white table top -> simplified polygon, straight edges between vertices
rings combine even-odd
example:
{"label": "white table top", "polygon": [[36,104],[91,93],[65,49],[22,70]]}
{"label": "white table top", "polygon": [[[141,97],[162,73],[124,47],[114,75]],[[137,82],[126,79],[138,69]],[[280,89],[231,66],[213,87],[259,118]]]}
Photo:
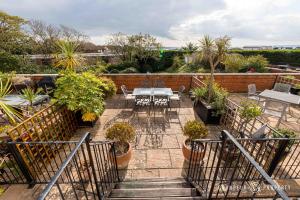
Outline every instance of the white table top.
{"label": "white table top", "polygon": [[260,97],[266,98],[273,99],[284,102],[292,104],[300,104],[300,96],[288,93],[281,92],[272,90],[265,90],[259,94],[259,98]]}
{"label": "white table top", "polygon": [[173,94],[173,92],[171,88],[135,88],[133,91],[132,95],[134,96],[141,95],[146,95],[153,96],[157,95],[157,96],[161,95],[172,96]]}

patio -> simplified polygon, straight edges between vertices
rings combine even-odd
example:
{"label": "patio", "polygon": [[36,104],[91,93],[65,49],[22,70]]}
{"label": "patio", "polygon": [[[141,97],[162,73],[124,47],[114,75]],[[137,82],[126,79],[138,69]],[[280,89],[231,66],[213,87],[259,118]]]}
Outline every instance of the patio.
{"label": "patio", "polygon": [[[167,115],[167,120],[160,115],[153,116],[153,113],[149,118],[143,113],[139,113],[138,116],[133,114],[132,105],[125,106],[122,95],[117,95],[106,101],[106,109],[93,128],[80,128],[75,136],[79,138],[84,132],[90,132],[94,141],[105,140],[105,130],[116,122],[128,122],[135,127],[137,134],[137,139],[132,143],[134,150],[132,158],[127,169],[122,171],[122,176],[126,179],[135,179],[151,177],[178,177],[183,176],[187,167],[182,154],[181,146],[185,138],[182,133],[182,128],[187,121],[196,119],[200,120],[193,110],[193,104],[188,96],[184,96],[180,109],[174,104]],[[289,112],[287,116],[287,121],[282,121],[280,127],[289,128],[299,133],[300,131],[299,121],[300,109],[291,107],[291,115]],[[219,138],[222,127],[214,125],[207,125],[209,132],[207,138],[211,139],[215,139]],[[248,96],[239,92],[238,94],[231,94],[229,98],[238,104]],[[276,125],[278,118],[263,115],[262,120],[272,126]]]}

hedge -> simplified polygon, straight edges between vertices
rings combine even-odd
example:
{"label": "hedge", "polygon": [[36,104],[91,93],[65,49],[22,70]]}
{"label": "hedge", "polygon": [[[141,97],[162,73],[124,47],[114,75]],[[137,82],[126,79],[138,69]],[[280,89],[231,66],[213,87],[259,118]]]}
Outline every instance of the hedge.
{"label": "hedge", "polygon": [[234,53],[238,53],[245,56],[257,55],[259,54],[267,58],[271,65],[272,64],[278,64],[276,65],[284,64],[288,64],[294,66],[299,66],[300,64],[300,50],[231,50],[230,52]]}

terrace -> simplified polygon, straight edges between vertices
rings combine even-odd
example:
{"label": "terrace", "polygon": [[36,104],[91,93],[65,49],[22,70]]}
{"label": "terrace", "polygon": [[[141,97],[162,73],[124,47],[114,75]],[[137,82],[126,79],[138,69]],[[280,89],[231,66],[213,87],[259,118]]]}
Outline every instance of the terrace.
{"label": "terrace", "polygon": [[[196,140],[192,146],[194,150],[201,148],[200,143],[206,147],[203,157],[197,153],[192,153],[190,160],[185,160],[182,151],[182,145],[187,138],[183,135],[183,128],[187,121],[194,120],[202,121],[194,111],[194,103],[187,92],[183,96],[180,107],[176,104],[172,104],[166,113],[152,111],[148,114],[135,111],[132,104],[125,104],[123,94],[118,94],[106,100],[105,110],[93,127],[83,128],[78,128],[72,113],[56,105],[48,107],[38,113],[21,125],[10,131],[10,137],[18,138],[24,131],[38,133],[39,127],[43,129],[44,138],[26,142],[15,140],[11,143],[7,144],[14,153],[10,159],[16,160],[20,169],[14,169],[18,171],[19,177],[7,172],[2,174],[1,184],[18,183],[36,185],[31,189],[25,189],[28,185],[20,186],[12,185],[0,199],[36,199],[105,199],[114,188],[131,189],[130,181],[142,187],[140,188],[133,187],[132,193],[136,192],[137,199],[141,199],[140,189],[157,181],[161,187],[179,182],[181,184],[186,183],[190,184],[188,188],[192,195],[206,199],[215,198],[272,198],[299,197],[300,161],[299,147],[300,117],[300,111],[299,106],[291,106],[286,119],[280,122],[279,127],[291,129],[298,134],[296,139],[276,139],[268,138],[260,139],[246,138],[242,139],[237,137],[241,120],[238,110],[241,102],[247,98],[247,84],[256,83],[258,90],[271,89],[276,82],[294,84],[278,75],[217,75],[216,79],[231,92],[226,102],[225,112],[221,119],[221,123],[217,125],[207,125],[209,132],[206,139]],[[114,144],[109,142],[105,142],[105,131],[117,122],[127,122],[135,127],[136,137],[131,144],[133,148],[133,155],[126,169],[117,170],[115,160],[111,159],[108,153]],[[187,90],[200,85],[206,74],[195,75],[184,75],[109,75],[119,88],[121,84],[127,85],[130,90],[138,86],[145,77],[151,80],[159,78],[165,81],[166,85],[175,90],[181,85],[185,85]],[[271,137],[279,118],[264,114],[248,122],[244,130],[245,135],[251,135],[261,128],[264,124],[268,124],[264,132]],[[227,141],[233,144],[231,151],[236,153],[237,159],[230,159],[229,154],[224,154]],[[176,187],[169,188],[173,195],[184,196],[186,191]],[[281,158],[283,151],[278,148],[289,149],[289,154]],[[166,192],[152,186],[151,192]],[[244,184],[246,188],[251,186],[253,190],[242,190]],[[277,103],[271,103],[271,108],[277,108]],[[283,187],[288,184],[288,188],[281,189],[278,184]],[[286,146],[289,141],[293,141],[291,146]],[[67,140],[70,142],[50,142]],[[173,191],[178,189],[182,194]],[[125,186],[120,185],[119,182],[123,182]],[[228,186],[223,189],[222,184]],[[226,136],[226,140],[220,136]],[[268,189],[268,185],[274,189]],[[88,168],[86,163],[91,164]]]}

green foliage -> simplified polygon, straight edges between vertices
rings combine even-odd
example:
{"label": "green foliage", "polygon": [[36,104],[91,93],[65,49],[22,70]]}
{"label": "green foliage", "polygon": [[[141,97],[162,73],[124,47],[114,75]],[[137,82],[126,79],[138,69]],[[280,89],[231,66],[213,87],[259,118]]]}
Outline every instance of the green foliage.
{"label": "green foliage", "polygon": [[286,75],[285,77],[284,75],[284,78],[293,80],[294,78],[295,80],[295,76],[290,75]]}
{"label": "green foliage", "polygon": [[105,135],[106,139],[112,140],[117,142],[120,144],[116,146],[121,153],[126,153],[126,143],[128,143],[134,140],[136,135],[134,127],[129,124],[130,123],[123,122],[119,122],[114,124],[109,128],[107,129]]}
{"label": "green foliage", "polygon": [[252,69],[254,69],[255,72],[266,72],[266,66],[267,68],[269,64],[268,60],[261,55],[258,55],[254,56],[249,56],[246,61],[246,64],[239,70],[242,72],[248,71]]}
{"label": "green foliage", "polygon": [[272,64],[285,64],[294,65],[296,66],[300,65],[300,50],[232,50],[229,52],[240,54],[244,56],[252,56],[261,55],[265,58]]}
{"label": "green foliage", "polygon": [[111,97],[116,94],[117,90],[117,88],[115,84],[111,79],[104,77],[100,77],[99,79],[102,83],[100,87],[100,88],[102,91],[104,95],[103,97],[106,98]]}
{"label": "green foliage", "polygon": [[82,119],[86,120],[93,120],[95,115],[98,116],[102,114],[104,110],[104,94],[101,88],[103,86],[103,82],[94,75],[86,72],[81,74],[77,74],[71,71],[67,71],[62,77],[58,78],[56,82],[57,88],[55,91],[54,95],[58,100],[58,104],[66,105],[69,110],[74,111],[81,111],[82,114],[90,117]]}
{"label": "green foliage", "polygon": [[[274,131],[273,132],[273,138],[296,138],[297,136],[297,134],[293,131],[288,129],[282,128],[278,128]],[[290,148],[295,142],[295,140],[290,140],[288,143],[287,149],[291,149]]]}
{"label": "green foliage", "polygon": [[118,64],[112,64],[107,66],[107,71],[109,71],[111,73],[118,73],[123,72],[129,68],[135,68],[137,71],[138,66],[136,62],[132,62],[124,61],[126,62],[122,62]]}
{"label": "green foliage", "polygon": [[223,64],[225,65],[225,71],[228,72],[239,72],[240,68],[246,65],[246,61],[245,57],[239,54],[228,54]]}
{"label": "green foliage", "polygon": [[[228,92],[218,84],[217,83],[213,83],[212,92],[212,96],[210,100],[208,98],[208,87],[199,87],[194,89],[193,92],[193,93],[197,99],[201,99],[205,101],[212,106],[212,108],[216,110],[213,114],[215,116],[222,114],[225,112],[225,101],[228,95]],[[209,80],[204,81],[207,83],[208,81]]]}
{"label": "green foliage", "polygon": [[294,87],[297,89],[300,89],[300,84],[296,84]]}
{"label": "green foliage", "polygon": [[26,100],[29,101],[31,107],[33,104],[34,99],[44,90],[42,88],[38,88],[36,91],[33,89],[29,87],[26,88],[22,90],[22,95],[21,97]]}
{"label": "green foliage", "polygon": [[187,55],[188,53],[188,55],[193,53],[198,50],[198,46],[197,46],[191,42],[190,42],[185,45],[187,46],[185,46],[180,49],[185,52]]}
{"label": "green foliage", "polygon": [[208,133],[208,130],[203,122],[194,120],[192,121],[188,121],[185,125],[183,129],[183,135],[188,137],[190,141],[191,140],[198,139],[206,137]]}
{"label": "green foliage", "polygon": [[262,114],[262,110],[260,106],[258,106],[255,102],[248,100],[244,100],[246,101],[242,101],[240,105],[241,105],[240,109],[239,110],[240,117],[246,122],[248,122],[254,119]]}

